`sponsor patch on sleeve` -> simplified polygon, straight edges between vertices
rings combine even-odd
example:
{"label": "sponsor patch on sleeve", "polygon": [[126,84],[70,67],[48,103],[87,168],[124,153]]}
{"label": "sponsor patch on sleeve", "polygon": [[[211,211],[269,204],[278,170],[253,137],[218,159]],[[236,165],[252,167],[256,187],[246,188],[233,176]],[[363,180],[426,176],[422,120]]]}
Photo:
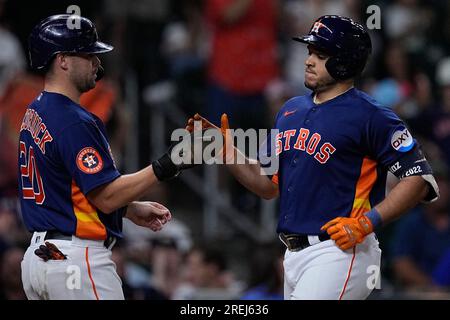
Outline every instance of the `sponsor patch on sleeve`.
{"label": "sponsor patch on sleeve", "polygon": [[76,159],[77,167],[83,172],[87,174],[94,174],[102,170],[103,166],[103,161],[98,151],[91,147],[86,147],[81,150],[78,154]]}
{"label": "sponsor patch on sleeve", "polygon": [[412,149],[414,145],[414,140],[412,136],[408,130],[405,126],[400,126],[395,129],[395,130],[391,138],[391,146],[397,151],[402,152],[406,152]]}

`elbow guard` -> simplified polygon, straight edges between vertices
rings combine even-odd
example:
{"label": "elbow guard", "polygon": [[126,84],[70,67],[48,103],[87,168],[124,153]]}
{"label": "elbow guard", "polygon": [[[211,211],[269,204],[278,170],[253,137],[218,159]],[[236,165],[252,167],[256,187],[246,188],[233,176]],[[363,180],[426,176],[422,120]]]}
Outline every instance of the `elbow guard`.
{"label": "elbow guard", "polygon": [[426,159],[420,147],[416,143],[416,145],[411,151],[407,153],[401,158],[396,162],[388,167],[389,171],[401,180],[406,177],[413,176],[421,176],[429,185],[429,192],[422,202],[432,202],[438,199],[439,195],[439,190],[430,165]]}

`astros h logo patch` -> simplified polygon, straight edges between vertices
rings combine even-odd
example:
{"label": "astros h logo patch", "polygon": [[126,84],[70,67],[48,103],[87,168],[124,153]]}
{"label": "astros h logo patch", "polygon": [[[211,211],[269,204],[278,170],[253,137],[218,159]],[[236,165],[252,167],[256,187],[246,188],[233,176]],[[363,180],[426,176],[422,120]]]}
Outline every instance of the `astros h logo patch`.
{"label": "astros h logo patch", "polygon": [[76,161],[77,163],[77,167],[83,172],[89,174],[93,174],[98,172],[102,170],[103,166],[103,161],[100,155],[97,150],[91,147],[84,148],[78,153]]}

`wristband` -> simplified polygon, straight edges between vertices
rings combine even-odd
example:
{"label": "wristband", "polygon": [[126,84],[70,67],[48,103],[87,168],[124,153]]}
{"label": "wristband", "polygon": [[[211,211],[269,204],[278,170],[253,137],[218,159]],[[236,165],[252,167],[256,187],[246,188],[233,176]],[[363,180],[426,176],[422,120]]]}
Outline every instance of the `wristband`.
{"label": "wristband", "polygon": [[372,208],[370,211],[365,214],[365,216],[371,221],[374,231],[382,226],[382,218],[380,214],[377,210],[376,208]]}
{"label": "wristband", "polygon": [[159,181],[164,181],[174,177],[178,175],[180,171],[178,167],[173,163],[169,155],[170,154],[164,154],[161,158],[152,162],[152,165],[153,171],[155,175]]}

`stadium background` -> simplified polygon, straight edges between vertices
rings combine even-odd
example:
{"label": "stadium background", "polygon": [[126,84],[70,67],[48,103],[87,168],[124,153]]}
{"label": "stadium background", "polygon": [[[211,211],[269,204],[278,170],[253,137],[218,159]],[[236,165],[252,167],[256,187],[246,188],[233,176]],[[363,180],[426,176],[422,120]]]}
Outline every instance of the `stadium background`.
{"label": "stadium background", "polygon": [[[245,57],[255,57],[251,48],[242,49],[245,54],[229,60],[212,61],[215,48],[211,41],[214,31],[206,9],[214,0],[44,1],[35,2],[0,0],[0,191],[0,299],[24,299],[20,278],[20,261],[30,238],[21,221],[17,198],[17,144],[18,130],[25,108],[42,89],[42,78],[28,68],[26,36],[39,20],[52,14],[65,13],[69,5],[78,5],[82,15],[94,20],[101,40],[114,45],[115,51],[101,57],[106,70],[106,76],[95,89],[84,96],[82,103],[103,119],[107,126],[115,159],[123,173],[133,172],[147,165],[167,148],[172,130],[183,126],[188,116],[196,112],[209,114],[210,90],[219,86],[210,68],[213,63],[223,68],[239,68]],[[448,182],[448,167],[450,163],[450,18],[450,3],[444,0],[338,1],[278,0],[234,0],[249,9],[228,21],[245,29],[245,24],[262,23],[261,28],[275,34],[274,40],[267,39],[258,50],[276,50],[272,55],[278,71],[269,77],[255,65],[252,73],[247,73],[241,87],[231,89],[239,93],[248,84],[255,83],[266,75],[262,84],[251,92],[264,99],[251,122],[237,109],[234,126],[269,128],[277,111],[287,98],[307,92],[302,84],[306,48],[290,40],[292,36],[306,33],[314,19],[324,14],[342,14],[364,23],[371,15],[365,11],[369,5],[378,5],[381,13],[381,29],[370,31],[374,46],[373,55],[358,85],[384,104],[390,106],[407,122],[416,138],[421,142],[438,179],[441,190],[441,201],[426,207],[419,206],[378,234],[383,252],[381,290],[375,290],[370,299],[450,299],[450,214]],[[282,298],[282,248],[275,234],[277,201],[261,201],[239,187],[226,172],[216,167],[206,166],[183,173],[181,177],[150,190],[145,198],[162,203],[171,209],[174,219],[162,232],[154,234],[125,223],[125,239],[114,250],[113,256],[123,281],[126,299],[201,299]],[[244,48],[242,37],[238,34],[227,42],[230,48]],[[267,13],[267,3],[276,7]]]}

